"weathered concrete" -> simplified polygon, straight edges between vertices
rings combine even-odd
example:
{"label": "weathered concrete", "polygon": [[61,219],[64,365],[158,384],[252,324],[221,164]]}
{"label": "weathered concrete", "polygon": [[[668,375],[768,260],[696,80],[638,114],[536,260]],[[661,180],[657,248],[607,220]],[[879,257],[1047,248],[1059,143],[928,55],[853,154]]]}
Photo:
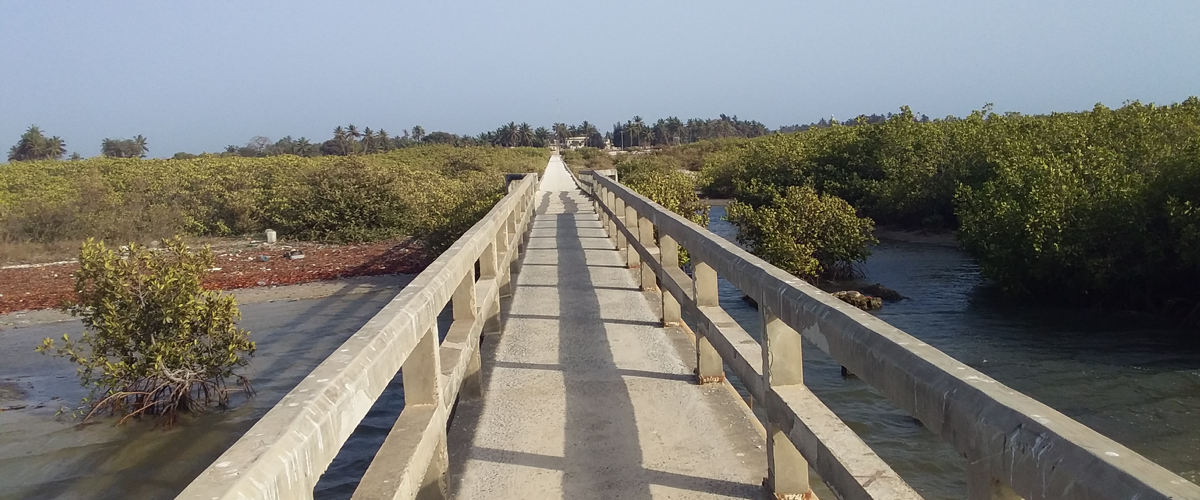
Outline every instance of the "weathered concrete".
{"label": "weathered concrete", "polygon": [[[585,184],[589,190],[604,193],[604,210],[620,215],[628,205],[655,225],[661,235],[668,235],[700,262],[704,262],[774,316],[842,364],[963,454],[969,463],[972,498],[1004,498],[1015,493],[1029,499],[1167,499],[1200,498],[1200,488],[1040,402],[1011,389],[896,328],[829,295],[601,175],[588,175]],[[754,360],[757,344],[718,307],[705,307],[689,296],[690,278],[677,279],[659,268],[661,287],[680,301],[685,312],[691,312],[731,370],[739,376],[755,399],[766,403],[768,413],[834,489],[834,482],[855,486],[868,498],[890,498],[873,493],[851,466],[863,464],[837,459],[836,463],[819,460],[862,444],[840,439],[813,416],[827,410],[802,386],[764,387],[761,358]],[[845,475],[833,469],[845,465]],[[618,222],[617,230],[630,231]]]}
{"label": "weathered concrete", "polygon": [[762,498],[766,464],[762,438],[743,409],[745,405],[720,384],[698,386],[685,353],[681,355],[644,292],[638,270],[627,269],[625,255],[616,251],[587,198],[580,194],[560,161],[553,158],[537,196],[537,211],[502,335],[486,337],[483,347],[484,399],[459,402],[450,432],[451,492],[460,499],[547,498]]}
{"label": "weathered concrete", "polygon": [[[383,445],[384,459],[372,462],[360,484],[364,497],[410,498],[432,486],[427,470],[444,470],[436,465],[444,455],[445,440],[438,435],[447,424],[449,403],[455,400],[486,322],[500,290],[498,278],[475,279],[475,264],[486,251],[494,251],[498,240],[508,239],[511,216],[519,213],[517,231],[524,232],[537,177],[532,174],[509,185],[509,193],[361,329],[311,373],[180,494],[180,499],[269,499],[302,498],[312,495],[313,487],[352,432],[401,367],[423,373],[422,398],[407,402],[393,431]],[[469,307],[482,306],[480,311],[455,311],[455,320],[441,346],[435,349],[437,317],[452,297],[467,292],[473,297]],[[409,439],[407,429],[423,429],[420,439]],[[435,473],[432,487],[443,481],[440,473]],[[503,262],[516,258],[511,248]],[[405,470],[395,470],[395,464],[404,464]],[[455,297],[456,310],[463,299]],[[414,382],[405,376],[406,388]]]}

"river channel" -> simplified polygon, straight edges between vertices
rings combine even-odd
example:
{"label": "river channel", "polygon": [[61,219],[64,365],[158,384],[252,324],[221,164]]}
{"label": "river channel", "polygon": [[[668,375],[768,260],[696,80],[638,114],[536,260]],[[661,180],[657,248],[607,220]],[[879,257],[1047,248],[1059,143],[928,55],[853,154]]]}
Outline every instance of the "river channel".
{"label": "river channel", "polygon": [[[968,255],[955,247],[886,241],[879,244],[863,267],[868,283],[880,282],[909,298],[874,312],[880,318],[1015,389],[1041,401],[1194,482],[1200,480],[1200,346],[1184,331],[1140,314],[1014,303],[991,291]],[[244,326],[255,332],[261,348],[250,374],[258,389],[258,397],[234,411],[206,415],[166,432],[150,430],[148,421],[115,428],[106,422],[79,429],[70,418],[54,417],[54,407],[81,398],[70,364],[31,353],[41,338],[78,330],[77,324],[59,323],[6,331],[0,328],[0,381],[29,392],[25,397],[42,408],[0,412],[0,500],[35,498],[170,498],[183,488],[300,379],[393,296],[393,291],[244,306]],[[855,377],[842,378],[839,365],[815,348],[805,346],[805,380],[811,389],[928,500],[965,498],[965,461],[936,437]],[[398,379],[370,412],[315,489],[316,498],[347,498],[404,404]],[[721,305],[753,335],[758,329],[758,312],[742,301],[742,292],[721,280]],[[712,208],[710,230],[732,241],[736,233],[719,206]]]}
{"label": "river channel", "polygon": [[[908,297],[874,312],[876,316],[1011,387],[1041,401],[1195,483],[1200,477],[1200,345],[1189,331],[1174,328],[1160,320],[1133,313],[1068,308],[1050,304],[1034,305],[1007,300],[987,285],[970,257],[958,248],[943,245],[881,241],[863,267],[866,283],[880,283]],[[856,377],[842,378],[839,365],[810,344],[805,344],[805,383],[927,500],[966,498],[965,461],[955,451]],[[758,335],[758,312],[743,301],[741,292],[721,279],[720,298],[722,307],[752,335]],[[713,206],[709,230],[733,241],[737,230],[724,220],[724,207]]]}

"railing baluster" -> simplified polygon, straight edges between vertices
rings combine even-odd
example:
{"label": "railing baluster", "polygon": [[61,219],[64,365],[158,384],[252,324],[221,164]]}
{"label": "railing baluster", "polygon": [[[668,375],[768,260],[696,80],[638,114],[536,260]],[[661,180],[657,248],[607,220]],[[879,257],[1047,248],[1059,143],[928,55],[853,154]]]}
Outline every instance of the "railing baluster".
{"label": "railing baluster", "polygon": [[[441,373],[438,332],[435,326],[425,332],[412,352],[402,365],[401,372],[406,406],[429,405],[440,405],[442,400],[440,382]],[[442,428],[433,458],[425,473],[420,490],[422,498],[441,499],[447,498],[448,490],[446,476],[448,469],[448,459],[446,433]]]}
{"label": "railing baluster", "polygon": [[[637,231],[639,243],[648,250],[652,250],[655,248],[654,241],[654,227],[650,220],[644,217],[639,216],[637,219]],[[641,289],[644,291],[652,291],[657,289],[656,278],[652,266],[642,265],[640,273],[641,283]]]}
{"label": "railing baluster", "polygon": [[[464,321],[473,322],[478,313],[476,302],[475,283],[473,268],[464,277],[452,295],[452,309],[454,322]],[[478,348],[472,354],[466,368],[460,392],[460,397],[468,399],[482,396],[481,362]]]}
{"label": "railing baluster", "polygon": [[[480,279],[497,279],[498,274],[498,239],[502,236],[498,235],[495,240],[485,248],[479,259],[480,265]],[[481,312],[487,316],[486,321],[483,327],[483,333],[488,334],[499,333],[500,327],[499,294],[497,294],[489,304],[482,305]]]}
{"label": "railing baluster", "polygon": [[[802,349],[802,338],[800,334],[786,325],[764,305],[759,304],[764,386],[771,387],[803,384]],[[767,481],[768,488],[779,498],[788,498],[791,494],[800,498],[809,498],[802,495],[810,494],[809,468],[807,462],[780,427],[778,422],[770,421],[771,412],[768,407],[767,444],[768,474]]]}
{"label": "railing baluster", "polygon": [[[707,336],[709,334],[703,326],[697,336],[697,376],[700,384],[720,382],[724,380],[723,362],[719,353],[712,345]],[[693,255],[694,269],[693,290],[697,307],[719,307],[717,276],[715,269],[708,264],[700,260]]]}
{"label": "railing baluster", "polygon": [[[614,197],[613,212],[615,214],[615,218],[623,225],[628,225],[628,220],[625,216],[625,203],[620,197]],[[618,251],[624,251],[627,247],[627,242],[624,234],[614,223],[614,237],[616,241],[616,247]]]}
{"label": "railing baluster", "polygon": [[516,230],[517,211],[509,214],[498,238],[499,250],[501,256],[506,256],[506,261],[500,263],[500,267],[501,273],[500,278],[499,293],[500,297],[510,297],[512,294],[512,275],[519,252],[509,252],[514,245],[514,241],[517,237]]}
{"label": "railing baluster", "polygon": [[[659,280],[666,282],[671,278],[667,271],[679,267],[678,257],[679,246],[675,239],[665,234],[660,234],[659,240],[660,260],[663,273]],[[681,314],[681,306],[671,292],[664,288],[662,292],[662,318],[664,326],[678,325],[682,323]]]}
{"label": "railing baluster", "polygon": [[626,225],[634,241],[627,241],[625,260],[628,268],[641,268],[641,260],[640,255],[637,251],[637,247],[636,243],[639,236],[638,226],[639,216],[635,209],[631,206],[626,206],[624,212]]}

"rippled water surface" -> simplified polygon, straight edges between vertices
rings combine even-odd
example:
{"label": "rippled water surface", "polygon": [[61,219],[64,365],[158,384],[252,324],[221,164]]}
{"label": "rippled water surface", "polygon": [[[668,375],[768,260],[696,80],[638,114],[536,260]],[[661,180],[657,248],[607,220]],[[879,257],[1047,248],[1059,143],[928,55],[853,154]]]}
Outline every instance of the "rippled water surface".
{"label": "rippled water surface", "polygon": [[[931,245],[883,242],[864,266],[867,283],[880,282],[909,298],[875,313],[881,318],[992,377],[1055,408],[1191,480],[1200,480],[1200,347],[1184,332],[1147,317],[1125,313],[1012,303],[989,291],[971,260],[959,249]],[[258,398],[234,411],[204,416],[170,431],[147,431],[145,423],[116,428],[104,423],[78,431],[69,420],[53,418],[53,409],[0,413],[0,499],[77,497],[100,498],[160,498],[173,496],[304,376],[391,298],[392,292],[245,307],[247,328],[260,333],[260,353],[248,374],[257,382]],[[964,461],[953,450],[858,379],[841,377],[839,365],[811,346],[805,346],[805,379],[814,392],[928,500],[965,498]],[[398,379],[369,413],[316,488],[316,498],[347,498],[404,404]],[[40,338],[78,329],[61,325],[0,333],[0,379],[12,378],[27,387],[48,387],[67,401],[82,395],[71,381],[73,369],[63,361],[29,354]],[[758,313],[742,301],[738,290],[722,280],[721,303],[750,333],[757,335]],[[720,207],[713,207],[711,230],[732,240],[735,233]],[[450,319],[443,313],[442,332]]]}
{"label": "rippled water surface", "polygon": [[[1173,328],[1159,320],[1131,313],[1058,307],[1054,304],[1017,304],[998,295],[987,286],[970,258],[958,248],[886,241],[875,247],[864,267],[867,283],[881,283],[909,298],[876,311],[878,317],[1009,386],[1056,409],[1192,481],[1200,480],[1200,346],[1187,331]],[[916,489],[928,499],[965,499],[965,462],[953,450],[858,379],[841,377],[839,364],[806,343],[805,380],[809,387]],[[742,301],[742,293],[722,279],[720,304],[748,331],[757,336],[758,312]],[[723,220],[724,207],[712,207],[710,230],[733,241],[737,230]]]}

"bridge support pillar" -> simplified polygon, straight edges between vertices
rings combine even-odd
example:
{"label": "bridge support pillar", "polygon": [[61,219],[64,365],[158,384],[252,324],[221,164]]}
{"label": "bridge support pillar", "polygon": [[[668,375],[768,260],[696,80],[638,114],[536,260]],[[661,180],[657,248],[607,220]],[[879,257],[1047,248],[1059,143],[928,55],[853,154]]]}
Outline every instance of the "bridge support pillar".
{"label": "bridge support pillar", "polygon": [[[767,309],[767,305],[759,302],[764,385],[770,387],[803,384],[802,347],[802,337]],[[810,487],[809,464],[781,428],[778,422],[769,421],[771,413],[768,407],[767,445],[768,474],[765,484],[777,498],[809,499],[814,497]]]}
{"label": "bridge support pillar", "polygon": [[[671,269],[675,269],[679,267],[678,256],[679,246],[675,239],[664,234],[659,237],[660,260],[663,273],[661,279],[664,283],[671,278],[667,271]],[[662,319],[664,326],[678,325],[682,323],[681,312],[681,306],[671,292],[664,288],[661,295],[662,299]]]}
{"label": "bridge support pillar", "polygon": [[[697,336],[697,370],[698,382],[702,384],[723,382],[725,378],[722,358],[706,336],[710,335],[703,326]],[[717,275],[714,268],[693,256],[694,264],[694,274],[693,289],[697,307],[719,307],[717,280]]]}

